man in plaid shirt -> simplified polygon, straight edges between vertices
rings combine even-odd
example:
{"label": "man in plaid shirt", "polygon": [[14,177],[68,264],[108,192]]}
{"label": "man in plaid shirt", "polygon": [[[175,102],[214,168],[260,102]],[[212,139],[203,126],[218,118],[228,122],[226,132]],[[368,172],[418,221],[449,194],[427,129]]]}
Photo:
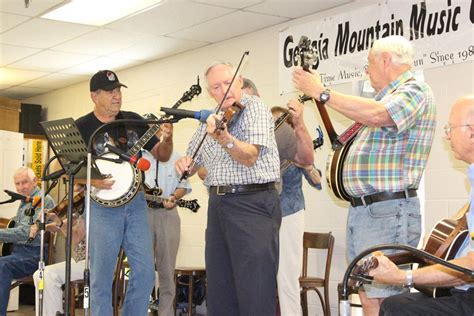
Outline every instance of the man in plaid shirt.
{"label": "man in plaid shirt", "polygon": [[[231,64],[219,62],[209,67],[206,74],[208,92],[218,104],[226,96],[221,108],[224,112],[237,105],[243,108],[235,114],[230,123],[224,124],[221,130],[216,130],[220,116],[213,114],[207,120],[207,124],[201,124],[188,145],[187,155],[176,162],[176,170],[181,174],[186,171],[193,175],[199,167],[205,167],[208,172],[204,184],[209,187],[209,200],[205,255],[207,278],[207,299],[208,315],[218,315],[234,316],[243,315],[274,316],[276,312],[276,278],[278,267],[278,234],[281,221],[281,213],[279,199],[275,186],[280,177],[279,158],[274,132],[274,123],[270,111],[259,98],[242,93],[242,78],[238,76],[228,92],[235,70]],[[195,166],[191,166],[192,158],[201,140],[206,134],[207,136],[194,160]]]}
{"label": "man in plaid shirt", "polygon": [[[355,137],[343,165],[343,188],[351,196],[347,227],[347,249],[348,259],[352,260],[361,251],[378,244],[393,243],[407,244],[417,246],[420,238],[421,230],[420,204],[416,193],[428,158],[434,135],[436,112],[432,90],[428,85],[415,79],[411,70],[414,53],[411,43],[403,36],[391,36],[375,41],[369,53],[367,73],[372,86],[377,93],[375,99],[347,95],[325,88],[322,84],[318,72],[309,73],[301,69],[294,70],[293,81],[298,89],[351,119],[364,125]],[[399,293],[403,288],[377,285],[363,287],[365,291],[359,291],[365,315],[377,315],[383,298]]]}

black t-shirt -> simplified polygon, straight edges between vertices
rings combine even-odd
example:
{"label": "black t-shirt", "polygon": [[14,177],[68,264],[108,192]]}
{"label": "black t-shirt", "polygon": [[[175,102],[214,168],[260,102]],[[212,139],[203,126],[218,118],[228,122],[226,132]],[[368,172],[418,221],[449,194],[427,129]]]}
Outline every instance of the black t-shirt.
{"label": "black t-shirt", "polygon": [[[93,147],[96,155],[103,154],[106,150],[105,145],[109,144],[119,148],[125,152],[132,148],[140,138],[150,127],[144,123],[127,123],[123,124],[117,123],[118,124],[113,124],[97,133],[94,138]],[[90,113],[76,120],[76,124],[87,146],[90,139],[95,130],[105,124],[96,118],[93,112]],[[116,117],[116,119],[137,119],[145,121],[141,116],[133,112],[127,111],[121,111]],[[144,148],[150,151],[159,141],[157,137],[153,136],[146,144]]]}

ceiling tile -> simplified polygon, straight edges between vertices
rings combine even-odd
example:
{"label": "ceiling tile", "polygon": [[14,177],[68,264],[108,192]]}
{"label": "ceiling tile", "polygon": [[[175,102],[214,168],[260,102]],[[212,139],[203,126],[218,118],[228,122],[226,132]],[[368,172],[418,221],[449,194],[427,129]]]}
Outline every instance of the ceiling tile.
{"label": "ceiling tile", "polygon": [[135,60],[148,61],[152,61],[189,50],[208,45],[208,43],[187,40],[183,40],[165,37],[156,37],[152,36],[142,40],[130,47],[113,54],[108,55],[111,57],[116,57]]}
{"label": "ceiling tile", "polygon": [[25,6],[25,0],[0,0],[0,11],[10,13],[27,16],[36,16],[47,11],[60,4],[69,0],[30,0],[28,9]]}
{"label": "ceiling tile", "polygon": [[90,78],[89,76],[77,75],[57,73],[52,73],[54,74],[47,75],[38,79],[33,80],[26,83],[20,86],[28,87],[48,89],[57,89],[61,88],[80,82],[89,80]]}
{"label": "ceiling tile", "polygon": [[12,68],[25,69],[54,72],[80,64],[93,59],[97,58],[97,56],[70,53],[48,50],[44,50],[39,53],[35,54],[15,63],[8,66]]}
{"label": "ceiling tile", "polygon": [[26,47],[14,46],[10,45],[0,44],[0,67],[7,65],[24,58],[40,51],[42,51],[39,49],[32,48]]}
{"label": "ceiling tile", "polygon": [[138,65],[144,62],[118,58],[104,57],[100,57],[91,61],[69,68],[60,71],[60,73],[73,74],[91,75],[95,73],[100,70],[107,69],[111,70],[116,71]]}
{"label": "ceiling tile", "polygon": [[259,13],[267,14],[277,16],[292,18],[296,18],[306,16],[312,14],[316,12],[323,11],[347,3],[354,1],[352,0],[336,0],[326,1],[304,0],[285,1],[277,0],[268,0],[263,3],[252,6],[245,9],[245,11],[249,11]]}
{"label": "ceiling tile", "polygon": [[6,13],[0,12],[0,33],[1,33],[25,21],[29,19],[28,17],[17,15]]}
{"label": "ceiling tile", "polygon": [[109,24],[107,27],[111,28],[155,35],[164,35],[207,21],[211,19],[231,13],[231,9],[206,5],[187,1],[170,1],[155,7],[150,10],[135,16]]}
{"label": "ceiling tile", "polygon": [[46,93],[52,91],[51,89],[47,89],[33,88],[16,86],[14,87],[3,90],[2,91],[2,96],[5,96],[14,99],[21,100],[38,95]]}
{"label": "ceiling tile", "polygon": [[237,0],[239,1],[233,0],[191,0],[194,2],[211,5],[219,6],[223,7],[236,9],[240,9],[264,2],[266,0]]}
{"label": "ceiling tile", "polygon": [[48,48],[52,46],[57,45],[65,41],[91,31],[94,30],[94,27],[84,25],[69,23],[55,21],[45,19],[35,18],[4,33],[0,37],[0,43],[37,48]]}
{"label": "ceiling tile", "polygon": [[[213,43],[241,35],[287,21],[288,19],[284,18],[248,12],[237,11],[224,17],[217,18],[202,24],[169,35],[172,37],[184,39],[189,39]],[[222,27],[223,24],[227,27]]]}
{"label": "ceiling tile", "polygon": [[141,39],[144,35],[138,35],[127,32],[120,31],[103,28],[84,35],[54,47],[54,50],[94,55],[106,55],[129,47]]}
{"label": "ceiling tile", "polygon": [[0,68],[0,83],[7,85],[16,85],[38,78],[49,73],[46,72],[32,71],[16,69],[6,68]]}

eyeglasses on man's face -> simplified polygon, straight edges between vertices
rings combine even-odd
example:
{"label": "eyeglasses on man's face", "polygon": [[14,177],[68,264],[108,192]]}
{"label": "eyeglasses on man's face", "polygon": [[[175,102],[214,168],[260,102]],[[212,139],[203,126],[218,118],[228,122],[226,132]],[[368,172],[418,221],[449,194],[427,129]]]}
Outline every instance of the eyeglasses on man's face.
{"label": "eyeglasses on man's face", "polygon": [[465,127],[469,126],[474,125],[474,124],[467,124],[452,126],[450,124],[446,124],[443,128],[444,128],[445,134],[445,135],[449,137],[451,133],[452,129],[453,129],[461,127]]}

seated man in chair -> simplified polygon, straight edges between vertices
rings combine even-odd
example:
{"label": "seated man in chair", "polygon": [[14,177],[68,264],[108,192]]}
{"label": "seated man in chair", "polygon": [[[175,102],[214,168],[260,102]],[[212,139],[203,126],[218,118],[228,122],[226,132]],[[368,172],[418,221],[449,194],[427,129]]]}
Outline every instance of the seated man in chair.
{"label": "seated man in chair", "polygon": [[[63,302],[62,287],[65,282],[65,269],[66,261],[46,266],[44,272],[43,305],[43,315],[56,315],[57,312],[63,313]],[[71,281],[82,279],[85,265],[85,257],[86,237],[85,222],[84,217],[80,216],[74,220],[72,230],[72,248],[71,273],[70,275]],[[52,222],[46,225],[47,230],[53,232],[60,232],[67,237],[67,219],[63,221],[55,213],[49,213],[48,220]],[[39,309],[39,297],[38,293],[39,271],[36,271],[33,276],[36,289],[36,293],[35,297],[36,303],[36,315],[38,315]],[[37,229],[35,224],[31,232],[32,236],[36,235]]]}
{"label": "seated man in chair", "polygon": [[[40,237],[38,236],[31,241],[28,241],[30,229],[30,216],[24,213],[32,208],[31,198],[42,195],[37,184],[37,179],[32,169],[25,167],[21,167],[14,172],[14,183],[18,194],[24,196],[18,208],[17,213],[14,219],[15,223],[14,227],[8,228],[0,229],[0,242],[13,244],[13,249],[11,254],[0,257],[0,316],[5,316],[10,294],[10,286],[13,279],[17,279],[32,275],[34,271],[38,268],[38,263],[40,259]],[[46,196],[44,208],[47,209],[54,207],[54,203],[50,196]],[[38,206],[34,209],[33,220],[36,220],[42,207]]]}
{"label": "seated man in chair", "polygon": [[[422,293],[411,293],[396,295],[385,299],[381,306],[380,315],[474,315],[474,280],[462,274],[446,268],[440,265],[433,265],[412,271],[401,270],[385,256],[376,254],[379,263],[377,268],[370,272],[376,281],[382,283],[433,286],[455,286],[451,291],[451,296],[436,298],[429,297]],[[469,234],[457,254],[455,259],[449,262],[474,270],[474,155],[474,95],[459,98],[453,106],[449,117],[449,121],[445,128],[446,135],[450,142],[456,158],[469,164],[468,173],[471,184],[471,205],[466,217],[469,229]]]}

